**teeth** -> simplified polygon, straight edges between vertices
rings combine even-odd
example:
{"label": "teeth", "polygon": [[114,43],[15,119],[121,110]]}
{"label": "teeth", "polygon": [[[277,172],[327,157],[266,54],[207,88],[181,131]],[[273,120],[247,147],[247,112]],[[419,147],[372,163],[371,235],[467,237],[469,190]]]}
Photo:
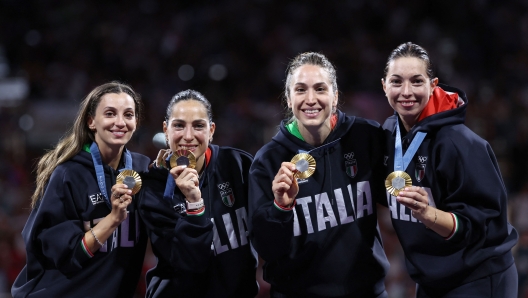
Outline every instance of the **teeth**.
{"label": "teeth", "polygon": [[316,113],[319,111],[317,110],[305,110],[304,112],[309,114]]}

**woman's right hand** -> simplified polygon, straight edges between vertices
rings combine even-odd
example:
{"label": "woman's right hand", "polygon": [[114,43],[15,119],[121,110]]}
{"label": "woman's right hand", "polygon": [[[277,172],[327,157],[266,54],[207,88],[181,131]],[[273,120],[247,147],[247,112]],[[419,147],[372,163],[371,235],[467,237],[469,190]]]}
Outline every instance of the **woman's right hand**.
{"label": "woman's right hand", "polygon": [[185,166],[176,166],[170,170],[170,173],[173,177],[177,186],[185,197],[187,201],[191,202],[197,202],[201,200],[201,192],[199,188],[199,176],[196,170]]}
{"label": "woman's right hand", "polygon": [[132,190],[128,189],[127,185],[119,183],[112,186],[111,193],[111,200],[112,210],[110,215],[112,215],[116,224],[118,225],[126,219],[128,215],[127,211],[127,207],[132,201]]}
{"label": "woman's right hand", "polygon": [[296,169],[294,164],[290,162],[283,162],[279,170],[272,183],[272,189],[276,202],[280,205],[285,207],[289,207],[293,204],[298,193],[299,189],[296,178],[294,176]]}

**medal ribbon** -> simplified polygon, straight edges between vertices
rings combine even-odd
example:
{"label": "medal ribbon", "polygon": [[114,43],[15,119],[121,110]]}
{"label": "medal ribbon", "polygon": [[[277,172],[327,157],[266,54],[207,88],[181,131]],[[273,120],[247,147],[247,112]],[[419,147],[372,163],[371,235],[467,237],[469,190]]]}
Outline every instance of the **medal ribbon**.
{"label": "medal ribbon", "polygon": [[423,132],[418,132],[411,143],[404,156],[402,156],[402,150],[401,135],[400,130],[399,123],[397,120],[396,127],[396,132],[397,130],[395,145],[394,167],[394,171],[405,171],[410,162],[412,158],[415,154],[427,134]]}
{"label": "medal ribbon", "polygon": [[[106,184],[103,165],[101,155],[96,142],[93,142],[90,147],[90,152],[92,156],[93,161],[96,173],[97,180],[100,190],[104,197],[108,206],[111,207],[111,205],[107,193]],[[125,167],[119,171],[127,169],[132,169],[132,160],[131,153],[124,147],[125,161]]]}

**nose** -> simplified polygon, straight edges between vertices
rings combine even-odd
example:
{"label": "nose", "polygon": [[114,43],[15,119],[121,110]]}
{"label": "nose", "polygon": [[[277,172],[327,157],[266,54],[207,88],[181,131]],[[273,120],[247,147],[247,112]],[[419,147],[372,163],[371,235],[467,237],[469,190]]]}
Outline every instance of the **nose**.
{"label": "nose", "polygon": [[124,116],[120,115],[117,115],[116,118],[115,125],[119,127],[124,127],[126,124],[124,120]]}
{"label": "nose", "polygon": [[317,101],[317,95],[315,91],[316,90],[310,89],[307,92],[307,96],[305,102],[310,105],[314,105]]}
{"label": "nose", "polygon": [[412,95],[412,91],[411,89],[412,87],[410,82],[404,82],[402,87],[402,96],[406,97],[410,97]]}
{"label": "nose", "polygon": [[184,128],[183,137],[184,140],[188,142],[192,141],[194,137],[193,134],[192,128],[188,126]]}

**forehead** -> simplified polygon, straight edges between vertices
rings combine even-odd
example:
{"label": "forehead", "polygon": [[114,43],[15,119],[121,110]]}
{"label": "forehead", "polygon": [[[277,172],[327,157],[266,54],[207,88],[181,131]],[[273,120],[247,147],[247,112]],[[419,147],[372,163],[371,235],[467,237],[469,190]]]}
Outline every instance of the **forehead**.
{"label": "forehead", "polygon": [[190,99],[192,100],[184,100],[180,101],[173,105],[172,109],[171,118],[174,119],[183,119],[187,120],[198,119],[208,119],[208,116],[206,108],[202,103],[196,100]]}
{"label": "forehead", "polygon": [[102,96],[96,109],[102,109],[110,107],[116,108],[131,109],[135,109],[135,103],[133,98],[129,94],[125,93],[107,93]]}
{"label": "forehead", "polygon": [[301,83],[324,82],[330,85],[330,76],[327,70],[320,66],[316,65],[312,65],[306,64],[308,65],[303,65],[294,70],[292,74],[292,84]]}
{"label": "forehead", "polygon": [[427,77],[426,63],[422,60],[418,58],[414,57],[402,57],[395,59],[389,63],[388,72],[388,76],[393,75],[399,75],[401,76],[407,74],[412,75],[421,74]]}

